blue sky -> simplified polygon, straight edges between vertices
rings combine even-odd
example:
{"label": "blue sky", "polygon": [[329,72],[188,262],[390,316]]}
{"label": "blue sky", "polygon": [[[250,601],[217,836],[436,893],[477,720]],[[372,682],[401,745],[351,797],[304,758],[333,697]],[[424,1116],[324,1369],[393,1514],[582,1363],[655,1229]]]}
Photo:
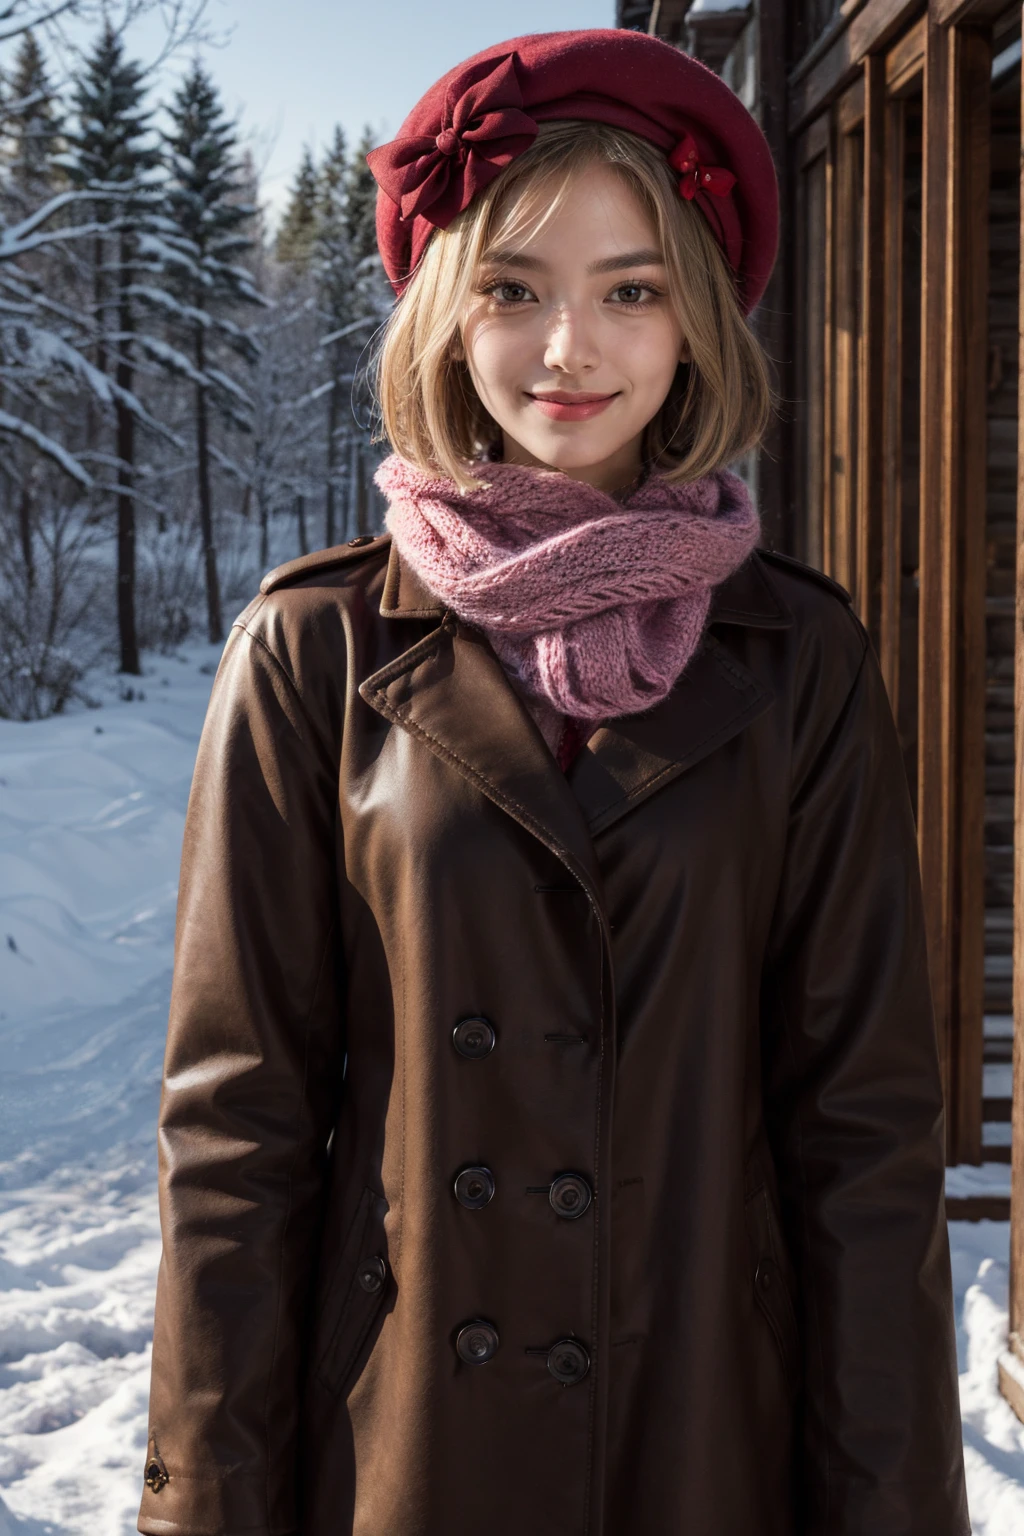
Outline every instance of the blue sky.
{"label": "blue sky", "polygon": [[[465,0],[276,0],[209,0],[208,18],[220,31],[231,30],[227,44],[206,54],[231,112],[235,113],[267,172],[265,190],[272,207],[279,208],[304,143],[322,147],[339,121],[354,144],[366,122],[372,125],[380,142],[395,136],[407,111],[438,76],[465,57],[501,39],[534,31],[551,31],[614,25],[614,0],[517,0],[514,5],[482,4]],[[156,36],[157,23],[148,21],[138,26],[133,42],[143,57]]]}

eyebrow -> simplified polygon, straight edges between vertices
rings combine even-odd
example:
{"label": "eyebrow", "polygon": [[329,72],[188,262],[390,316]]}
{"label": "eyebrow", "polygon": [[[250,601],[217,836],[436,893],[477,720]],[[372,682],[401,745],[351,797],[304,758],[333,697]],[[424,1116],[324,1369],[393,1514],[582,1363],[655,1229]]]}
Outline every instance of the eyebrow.
{"label": "eyebrow", "polygon": [[[586,270],[589,275],[611,272],[644,265],[664,265],[663,255],[657,248],[644,248],[617,254],[589,263]],[[507,248],[493,251],[484,258],[487,263],[504,266],[515,266],[529,270],[548,271],[548,264],[539,258]]]}

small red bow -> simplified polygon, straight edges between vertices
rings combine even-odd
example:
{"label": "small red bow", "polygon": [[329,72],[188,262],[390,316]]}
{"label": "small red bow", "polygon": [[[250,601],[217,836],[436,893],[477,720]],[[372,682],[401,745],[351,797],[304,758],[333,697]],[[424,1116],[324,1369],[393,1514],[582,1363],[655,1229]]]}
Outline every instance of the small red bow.
{"label": "small red bow", "polygon": [[735,175],[726,168],[701,164],[698,158],[696,143],[692,135],[687,134],[677,143],[668,156],[669,163],[681,174],[678,185],[680,194],[690,201],[698,191],[709,192],[717,196],[725,196],[730,192],[736,181]]}
{"label": "small red bow", "polygon": [[447,90],[443,117],[436,133],[402,136],[370,151],[365,158],[376,181],[399,208],[404,221],[420,215],[433,225],[444,228],[537,137],[537,123],[522,110],[523,99],[512,52],[495,61],[489,59],[466,70]]}

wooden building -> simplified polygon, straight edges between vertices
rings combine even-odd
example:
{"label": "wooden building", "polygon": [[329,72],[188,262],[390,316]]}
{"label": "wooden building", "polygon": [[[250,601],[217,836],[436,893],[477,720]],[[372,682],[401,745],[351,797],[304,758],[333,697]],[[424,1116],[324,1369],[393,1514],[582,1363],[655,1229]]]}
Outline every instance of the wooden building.
{"label": "wooden building", "polygon": [[[1024,762],[1024,530],[1018,392],[1021,369],[1021,5],[997,0],[618,0],[617,24],[663,37],[715,67],[757,116],[773,149],[783,200],[783,239],[776,273],[755,318],[778,373],[784,412],[752,472],[771,542],[826,570],[849,589],[877,650],[900,731],[917,820],[936,1015],[946,1088],[950,1217],[1011,1217],[1011,1351],[1000,1368],[1003,1390],[1024,1419],[1024,794],[1015,809],[1016,764]],[[983,1168],[971,1194],[968,1164]]]}

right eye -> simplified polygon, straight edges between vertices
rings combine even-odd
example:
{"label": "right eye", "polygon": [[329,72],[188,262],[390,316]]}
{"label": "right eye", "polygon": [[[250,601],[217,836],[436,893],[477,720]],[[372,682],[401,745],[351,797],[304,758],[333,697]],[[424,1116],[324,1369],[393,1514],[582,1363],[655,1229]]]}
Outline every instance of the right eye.
{"label": "right eye", "polygon": [[531,293],[526,285],[519,280],[499,279],[485,286],[479,290],[483,294],[491,296],[497,306],[502,308],[521,307],[522,300],[518,296],[509,299],[498,297],[500,290],[518,290],[520,295]]}

